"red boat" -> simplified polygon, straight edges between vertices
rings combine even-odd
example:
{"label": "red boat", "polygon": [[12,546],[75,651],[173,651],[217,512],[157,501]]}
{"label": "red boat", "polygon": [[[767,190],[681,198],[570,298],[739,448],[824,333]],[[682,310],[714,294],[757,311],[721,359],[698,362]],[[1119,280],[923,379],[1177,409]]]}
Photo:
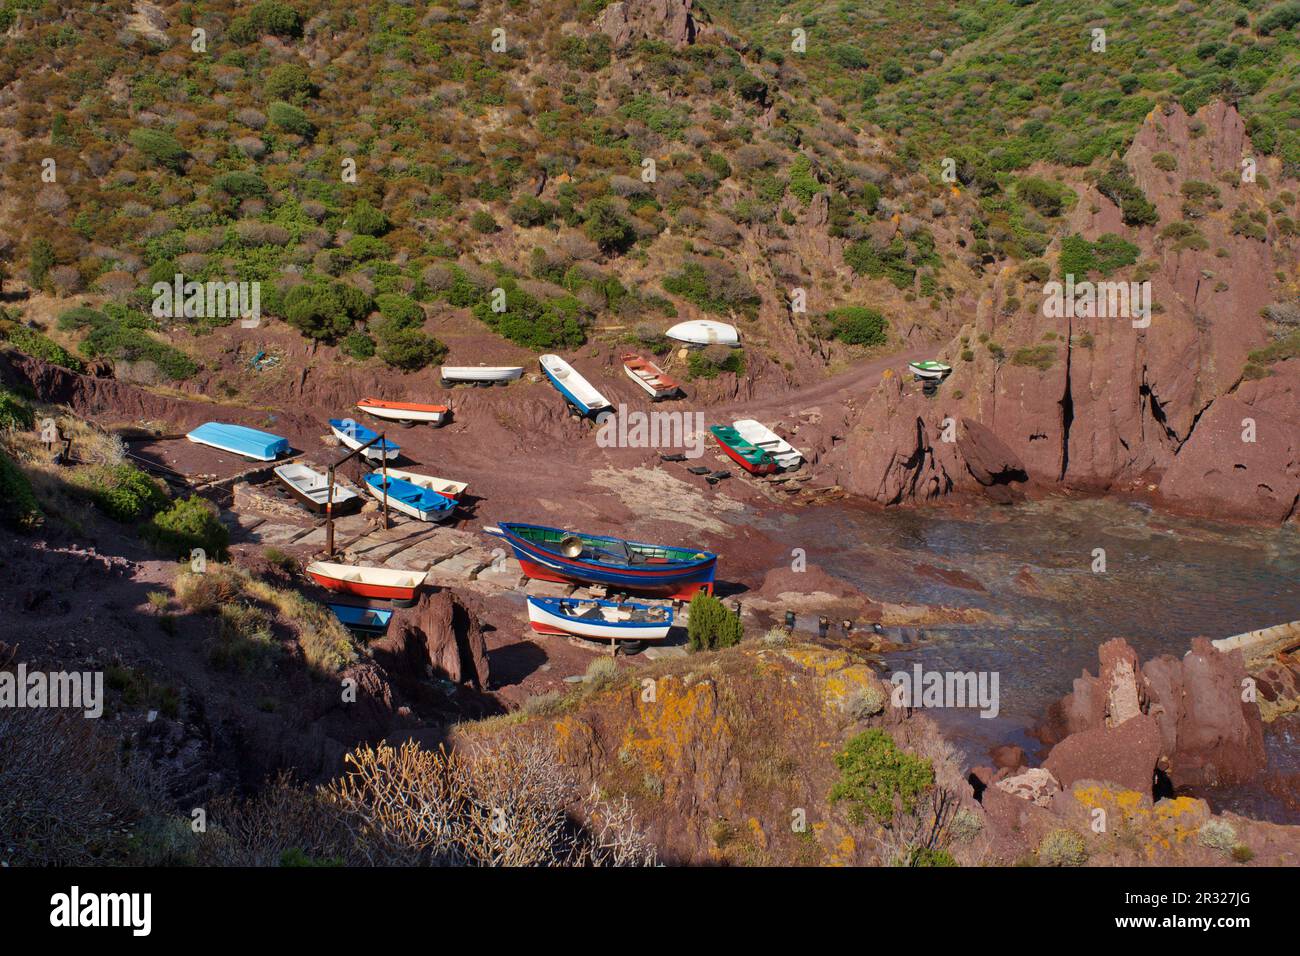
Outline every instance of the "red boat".
{"label": "red boat", "polygon": [[681,384],[667,374],[652,361],[645,359],[634,353],[623,353],[621,357],[626,374],[635,382],[650,394],[653,400],[657,400],[679,394],[684,394]]}
{"label": "red boat", "polygon": [[414,601],[415,596],[427,577],[427,572],[406,571],[380,567],[358,566],[316,561],[308,565],[306,571],[313,580],[327,589],[369,598],[378,598],[399,601]]}

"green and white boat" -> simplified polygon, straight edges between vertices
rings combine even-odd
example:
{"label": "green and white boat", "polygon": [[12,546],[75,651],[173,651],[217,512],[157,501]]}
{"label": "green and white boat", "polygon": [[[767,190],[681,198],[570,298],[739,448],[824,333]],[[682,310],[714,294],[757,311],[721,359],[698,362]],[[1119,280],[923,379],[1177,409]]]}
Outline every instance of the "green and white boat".
{"label": "green and white boat", "polygon": [[934,360],[910,362],[909,367],[917,379],[928,380],[941,380],[951,372],[951,366]]}

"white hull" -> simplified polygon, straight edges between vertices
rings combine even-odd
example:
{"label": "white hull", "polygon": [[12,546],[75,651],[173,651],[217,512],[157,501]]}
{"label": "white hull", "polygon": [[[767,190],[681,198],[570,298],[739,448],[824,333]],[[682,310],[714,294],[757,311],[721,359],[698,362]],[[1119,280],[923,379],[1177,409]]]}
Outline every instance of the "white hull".
{"label": "white hull", "polygon": [[468,484],[464,482],[458,482],[418,473],[389,468],[387,472],[389,476],[436,492],[445,497],[456,499],[467,489]]}
{"label": "white hull", "polygon": [[671,627],[671,622],[665,622],[661,625],[634,628],[620,627],[602,622],[598,619],[584,619],[553,614],[541,607],[528,602],[529,622],[578,636],[603,640],[619,639],[630,640],[662,640],[667,637]]}
{"label": "white hull", "polygon": [[427,576],[427,572],[408,571],[369,566],[357,566],[317,561],[308,565],[306,569],[309,574],[314,573],[336,580],[357,584],[379,587],[401,588],[410,587],[418,588],[423,584]]}
{"label": "white hull", "polygon": [[909,365],[909,369],[912,371],[916,378],[926,380],[940,380],[944,378],[951,372],[951,368],[946,366],[938,369],[927,369],[919,368],[915,365]]}
{"label": "white hull", "polygon": [[740,420],[732,423],[732,427],[745,439],[757,447],[770,452],[780,468],[786,470],[796,467],[804,460],[801,453],[769,428],[754,420]]}
{"label": "white hull", "polygon": [[370,415],[387,420],[403,422],[425,422],[435,424],[441,424],[445,418],[446,412],[435,412],[407,410],[370,406],[359,404],[356,407]]}
{"label": "white hull", "polygon": [[247,451],[232,447],[216,442],[195,437],[187,433],[186,438],[191,442],[220,450],[232,454],[258,461],[273,461],[279,456],[275,455],[267,456],[253,454]]}
{"label": "white hull", "polygon": [[576,401],[588,412],[595,412],[612,407],[611,403],[579,373],[563,359],[556,355],[548,354],[540,356],[539,362],[566,395],[566,397]]}
{"label": "white hull", "polygon": [[[277,467],[273,472],[289,486],[318,505],[324,507],[328,494],[328,475],[314,470],[300,464],[291,464]],[[332,504],[337,507],[357,497],[356,493],[339,485],[336,480]]]}
{"label": "white hull", "polygon": [[[373,461],[393,460],[400,456],[400,449],[394,448],[383,450],[377,444],[371,446],[362,452],[362,456]],[[357,450],[365,443],[337,428],[331,426],[331,432],[343,445],[352,450]]]}
{"label": "white hull", "polygon": [[523,372],[523,367],[500,367],[480,366],[456,367],[442,366],[441,371],[442,380],[450,382],[496,382],[511,381],[519,379]]}
{"label": "white hull", "polygon": [[676,324],[665,333],[669,338],[692,345],[702,345],[721,344],[738,347],[740,340],[738,329],[730,324],[708,320],[696,320]]}
{"label": "white hull", "polygon": [[[441,523],[451,518],[455,512],[454,507],[430,511],[426,511],[400,500],[390,494],[387,498],[388,508],[421,521],[436,523]],[[370,494],[382,504],[385,497],[383,490],[367,482],[366,487]],[[390,476],[397,477],[394,473],[390,472]]]}
{"label": "white hull", "polygon": [[664,398],[674,394],[679,390],[675,387],[666,387],[651,372],[651,377],[647,377],[635,369],[625,364],[624,369],[629,378],[643,389],[654,399]]}

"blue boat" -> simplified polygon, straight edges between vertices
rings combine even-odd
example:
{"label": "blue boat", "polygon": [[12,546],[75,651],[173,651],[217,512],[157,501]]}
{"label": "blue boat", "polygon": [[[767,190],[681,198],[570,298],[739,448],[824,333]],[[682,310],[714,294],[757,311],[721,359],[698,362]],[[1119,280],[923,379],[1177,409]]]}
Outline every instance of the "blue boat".
{"label": "blue boat", "polygon": [[386,497],[390,507],[419,520],[438,522],[444,521],[454,513],[456,502],[432,489],[423,487],[406,480],[389,475],[385,486],[385,477],[382,472],[375,472],[365,476],[364,481],[371,495],[381,501]]}
{"label": "blue boat", "polygon": [[343,625],[351,630],[370,635],[381,635],[385,633],[393,613],[392,611],[337,604],[327,604],[329,608]]}
{"label": "blue boat", "polygon": [[[346,447],[355,450],[378,437],[378,433],[350,419],[329,419],[332,434]],[[397,459],[400,453],[400,446],[385,439],[366,448],[362,453],[364,457],[378,461]]]}
{"label": "blue boat", "polygon": [[482,530],[507,540],[527,577],[562,583],[591,583],[664,597],[689,599],[700,589],[712,594],[717,555],[695,549],[648,544],[607,536],[574,533],[549,527],[518,523],[502,523]]}
{"label": "blue boat", "polygon": [[563,395],[567,402],[583,416],[590,416],[612,409],[611,403],[593,386],[564,360],[555,354],[545,354],[539,357],[539,364],[550,383]]}
{"label": "blue boat", "polygon": [[290,451],[290,443],[286,438],[243,426],[217,422],[207,422],[185,435],[190,441],[261,461],[271,461]]}

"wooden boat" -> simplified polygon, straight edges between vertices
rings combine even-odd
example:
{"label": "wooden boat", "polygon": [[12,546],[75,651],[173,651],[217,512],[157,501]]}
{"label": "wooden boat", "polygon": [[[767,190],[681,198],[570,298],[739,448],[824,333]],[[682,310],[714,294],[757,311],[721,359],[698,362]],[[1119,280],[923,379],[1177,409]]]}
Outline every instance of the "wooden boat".
{"label": "wooden boat", "polygon": [[327,589],[369,598],[379,598],[397,601],[413,601],[428,573],[369,566],[355,566],[329,562],[317,561],[307,565],[306,572],[313,580]]}
{"label": "wooden boat", "polygon": [[737,347],[740,343],[739,331],[731,324],[710,320],[694,320],[677,324],[666,331],[666,337],[691,345],[703,346],[713,344],[722,344]]}
{"label": "wooden boat", "polygon": [[732,426],[711,426],[710,431],[726,454],[747,471],[756,475],[764,475],[774,473],[778,466],[775,458],[771,453],[756,446],[744,437]]}
{"label": "wooden boat", "polygon": [[951,367],[941,362],[929,360],[909,362],[909,368],[917,379],[928,380],[941,380],[951,372]]}
{"label": "wooden boat", "polygon": [[388,468],[387,473],[391,477],[403,480],[417,486],[431,490],[454,501],[458,501],[460,497],[468,487],[468,483],[452,481],[447,479],[392,468]]}
{"label": "wooden boat", "polygon": [[261,461],[271,461],[290,451],[290,443],[286,438],[243,426],[217,422],[206,422],[185,435],[189,441]]}
{"label": "wooden boat", "polygon": [[610,402],[578,372],[559,356],[552,354],[543,354],[539,360],[543,372],[551,383],[581,415],[590,416],[612,407]]}
{"label": "wooden boat", "polygon": [[442,405],[387,401],[375,398],[364,398],[356,403],[356,407],[378,418],[403,422],[426,422],[436,426],[445,423],[449,410],[447,406]]}
{"label": "wooden boat", "polygon": [[740,436],[759,449],[769,452],[776,461],[778,468],[782,470],[797,469],[804,459],[801,453],[769,428],[755,420],[737,420],[731,425]]}
{"label": "wooden boat", "polygon": [[658,400],[683,392],[681,384],[675,379],[669,376],[653,362],[629,352],[624,353],[621,357],[626,374],[650,395],[653,400]]}
{"label": "wooden boat", "polygon": [[391,610],[336,604],[326,604],[342,624],[350,630],[366,636],[379,636],[385,633],[393,614]]}
{"label": "wooden boat", "polygon": [[390,473],[386,485],[383,473],[378,471],[364,476],[364,482],[371,495],[382,502],[386,496],[389,507],[422,521],[441,522],[451,517],[456,505],[455,500],[444,496],[432,490],[395,477]]}
{"label": "wooden boat", "polygon": [[[332,434],[345,446],[354,450],[377,437],[377,433],[349,419],[329,419]],[[400,446],[386,439],[365,449],[362,453],[363,457],[376,461],[391,460],[400,456]]]}
{"label": "wooden boat", "polygon": [[673,625],[673,608],[634,603],[603,600],[529,596],[527,600],[529,620],[533,630],[543,634],[574,635],[592,639],[654,641],[665,639]]}
{"label": "wooden boat", "polygon": [[595,584],[660,596],[688,599],[700,589],[712,594],[717,558],[714,554],[693,549],[634,542],[608,536],[573,533],[559,529],[520,523],[503,523],[483,530],[502,538],[511,546],[526,576],[543,580],[565,583],[574,582]]}
{"label": "wooden boat", "polygon": [[[287,487],[293,498],[313,513],[325,514],[328,491],[328,475],[297,463],[291,463],[274,468],[274,474]],[[350,513],[359,509],[362,499],[354,492],[336,482],[333,490],[332,513],[336,515]]]}
{"label": "wooden boat", "polygon": [[503,383],[519,379],[524,370],[521,366],[480,366],[459,367],[445,366],[441,367],[440,374],[441,381],[445,384],[466,383],[485,383],[490,384]]}

